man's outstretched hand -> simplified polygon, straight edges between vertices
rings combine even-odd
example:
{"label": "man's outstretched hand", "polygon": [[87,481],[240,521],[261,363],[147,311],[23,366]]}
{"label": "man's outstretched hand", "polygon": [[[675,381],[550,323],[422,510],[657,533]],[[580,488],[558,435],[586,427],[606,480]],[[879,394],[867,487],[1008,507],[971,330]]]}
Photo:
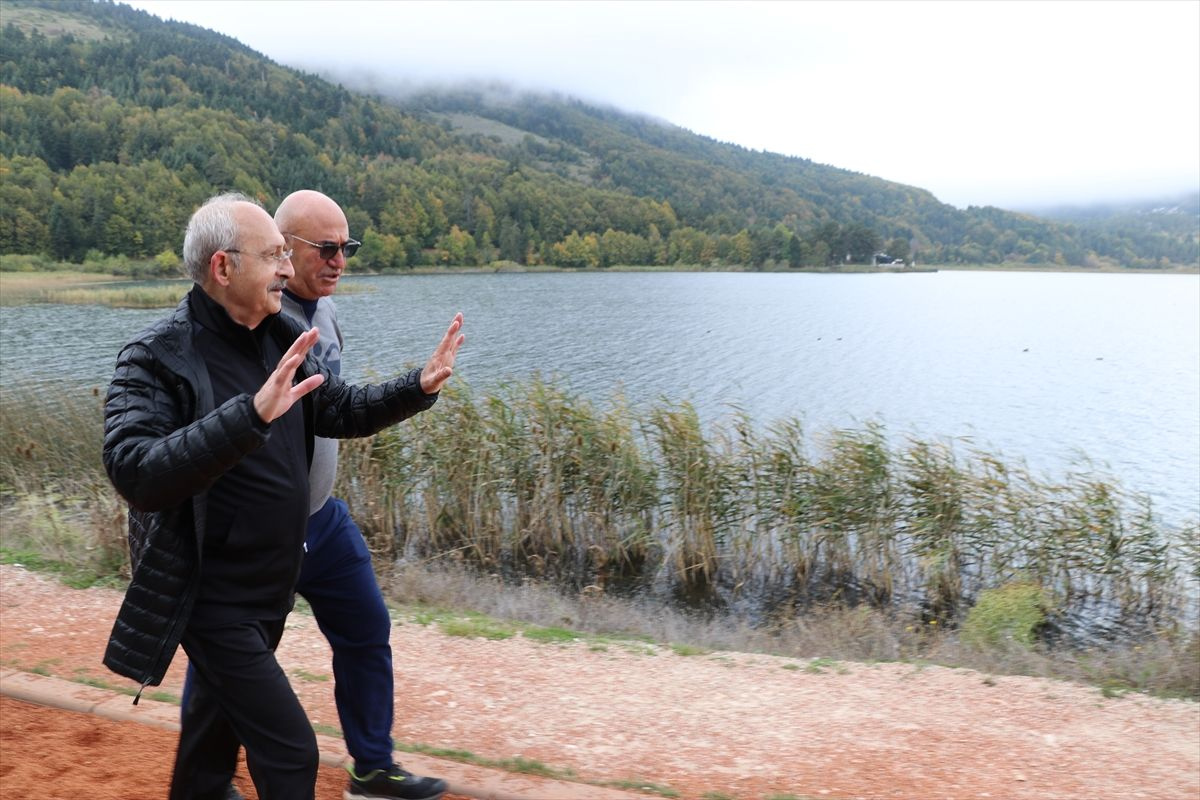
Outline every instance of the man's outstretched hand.
{"label": "man's outstretched hand", "polygon": [[254,397],[253,402],[255,410],[263,421],[269,423],[286,413],[296,401],[319,386],[325,380],[322,374],[313,375],[293,386],[295,372],[319,337],[319,330],[314,327],[298,337],[281,359],[277,367]]}
{"label": "man's outstretched hand", "polygon": [[420,374],[420,383],[422,391],[426,394],[433,394],[439,391],[453,373],[453,368],[458,350],[465,341],[465,336],[459,332],[463,324],[463,316],[460,311],[455,316],[442,339]]}

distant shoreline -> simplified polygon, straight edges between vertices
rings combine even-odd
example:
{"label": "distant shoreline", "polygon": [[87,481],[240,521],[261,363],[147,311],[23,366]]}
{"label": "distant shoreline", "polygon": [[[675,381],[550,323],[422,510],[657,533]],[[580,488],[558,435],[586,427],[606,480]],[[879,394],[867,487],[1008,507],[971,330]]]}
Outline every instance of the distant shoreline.
{"label": "distant shoreline", "polygon": [[1120,267],[1077,267],[1054,265],[1047,266],[1010,264],[998,265],[931,264],[914,267],[878,267],[856,266],[843,269],[826,267],[820,268],[738,269],[726,266],[721,267],[639,266],[625,265],[596,269],[532,266],[415,267],[410,269],[379,271],[355,271],[346,273],[346,277],[415,274],[565,273],[642,272],[681,272],[789,274],[922,274],[959,271],[984,272],[1034,272],[1053,273],[1158,275],[1171,274],[1183,274],[1200,275],[1200,267],[1178,267],[1147,269]]}
{"label": "distant shoreline", "polygon": [[[1200,267],[1172,267],[1156,269],[1140,269],[1120,267],[1077,267],[1058,265],[1003,264],[997,265],[936,264],[909,267],[853,265],[847,268],[814,268],[739,269],[728,267],[629,265],[614,266],[601,269],[585,269],[536,265],[532,266],[511,264],[454,267],[448,266],[423,266],[406,269],[348,271],[343,276],[347,278],[404,275],[467,275],[543,273],[603,273],[674,272],[853,275],[882,274],[928,274],[940,272],[1016,272],[1076,274],[1179,275],[1200,275]],[[86,286],[98,289],[104,285],[119,284],[137,281],[189,281],[182,276],[153,278],[88,271],[84,269],[70,270],[4,270],[0,263],[0,293],[4,294],[3,304],[20,303],[25,296],[46,291]]]}

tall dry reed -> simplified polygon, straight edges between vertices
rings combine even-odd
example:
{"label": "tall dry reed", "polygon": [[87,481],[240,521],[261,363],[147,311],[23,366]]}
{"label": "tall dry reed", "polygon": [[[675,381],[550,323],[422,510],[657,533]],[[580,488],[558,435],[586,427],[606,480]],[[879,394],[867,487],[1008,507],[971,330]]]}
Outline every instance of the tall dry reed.
{"label": "tall dry reed", "polygon": [[101,464],[102,430],[102,400],[99,390],[66,389],[55,386],[5,386],[0,389],[0,515],[0,548],[9,553],[39,557],[64,566],[86,580],[129,574],[125,527],[126,509],[111,486]]}
{"label": "tall dry reed", "polygon": [[1197,568],[1196,524],[1167,527],[1144,499],[1090,469],[1078,469],[1055,481],[1033,476],[1023,464],[947,441],[892,440],[879,424],[807,437],[798,421],[781,421],[761,430],[740,413],[729,422],[705,426],[690,405],[661,404],[637,416],[621,398],[604,409],[555,385],[537,379],[477,398],[466,388],[449,391],[437,409],[375,437],[367,459],[343,464],[343,482],[374,486],[388,517],[370,531],[377,551],[409,559],[450,558],[507,578],[550,578],[573,590],[640,591],[700,608],[740,610],[759,620],[787,618],[812,605],[834,603],[906,609],[944,625],[959,621],[981,592],[1017,581],[1033,581],[1051,598],[1047,630],[1094,635],[1194,624]]}
{"label": "tall dry reed", "polygon": [[[619,396],[602,408],[555,383],[536,378],[477,396],[464,386],[447,388],[435,409],[368,439],[343,443],[337,493],[347,498],[382,567],[436,561],[454,562],[516,583],[533,578],[591,594],[635,595],[680,603],[695,610],[731,612],[755,623],[784,624],[811,607],[866,605],[951,627],[963,619],[981,593],[1015,583],[1037,585],[1047,599],[1043,634],[1092,640],[1149,631],[1195,630],[1200,563],[1196,523],[1170,527],[1155,515],[1147,499],[1127,491],[1085,463],[1054,480],[1033,476],[1024,465],[953,442],[895,438],[878,425],[809,435],[795,419],[760,427],[743,414],[706,426],[689,405],[664,403],[637,413]],[[100,468],[101,398],[89,392],[7,385],[0,394],[0,500],[4,516],[0,542],[6,550],[35,547],[40,538],[102,569],[120,571],[124,556],[123,511]]]}

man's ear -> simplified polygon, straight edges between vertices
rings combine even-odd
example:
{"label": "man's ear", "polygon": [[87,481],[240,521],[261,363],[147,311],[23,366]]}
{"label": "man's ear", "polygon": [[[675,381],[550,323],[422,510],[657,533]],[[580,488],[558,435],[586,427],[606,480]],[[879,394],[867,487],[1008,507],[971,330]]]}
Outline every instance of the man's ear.
{"label": "man's ear", "polygon": [[228,287],[231,279],[231,275],[235,268],[234,262],[231,256],[224,251],[218,251],[210,257],[209,268],[209,274],[215,284],[224,287]]}

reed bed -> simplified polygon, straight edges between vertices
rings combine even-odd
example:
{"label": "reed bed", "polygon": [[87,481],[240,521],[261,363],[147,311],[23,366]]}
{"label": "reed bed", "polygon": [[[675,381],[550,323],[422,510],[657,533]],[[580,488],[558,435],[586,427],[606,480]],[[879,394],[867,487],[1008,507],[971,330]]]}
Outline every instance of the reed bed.
{"label": "reed bed", "polygon": [[352,448],[341,472],[342,486],[375,549],[402,560],[450,558],[511,580],[549,579],[568,589],[666,598],[695,609],[736,612],[758,624],[787,620],[813,606],[835,604],[899,610],[928,622],[952,626],[961,621],[984,593],[1014,584],[1036,586],[1045,601],[1039,636],[1088,640],[1195,626],[1199,569],[1196,522],[1170,527],[1154,515],[1150,502],[1083,464],[1056,481],[1034,475],[1024,466],[952,441],[904,440],[897,444],[878,424],[808,436],[798,420],[784,420],[761,430],[743,415],[707,428],[688,404],[658,406],[637,417],[620,397],[604,410],[560,387],[534,379],[475,399],[467,389],[449,390],[437,409]]}
{"label": "reed bed", "polygon": [[[1148,502],[1083,463],[1057,480],[1036,476],[1021,464],[958,443],[891,436],[879,425],[809,434],[796,419],[760,426],[743,414],[706,426],[688,404],[662,404],[636,414],[621,396],[602,407],[554,383],[535,378],[478,396],[462,384],[447,389],[435,409],[371,438],[344,442],[337,492],[347,499],[383,570],[442,563],[511,584],[540,583],[574,596],[650,600],[697,614],[735,618],[753,627],[784,628],[817,608],[865,608],[943,630],[970,623],[981,641],[999,632],[1008,640],[1090,644],[1158,635],[1189,636],[1196,631],[1200,549],[1196,522],[1165,526]],[[50,548],[113,574],[125,572],[123,511],[100,468],[101,398],[95,394],[42,387],[4,387],[0,394],[0,492],[4,519],[0,537],[4,550]]]}
{"label": "reed bed", "polygon": [[101,305],[123,308],[168,308],[176,305],[192,285],[189,281],[177,280],[164,285],[120,285],[129,281],[128,277],[72,271],[53,272],[0,272],[0,304],[4,306],[50,303],[78,305]]}
{"label": "reed bed", "polygon": [[0,258],[0,295],[7,295],[11,292],[15,295],[34,290],[72,285],[84,285],[117,281],[124,279],[114,274],[87,272],[81,270],[35,271],[8,271],[5,259]]}
{"label": "reed bed", "polygon": [[[0,306],[39,304],[96,305],[118,308],[150,309],[155,308],[173,308],[194,285],[190,280],[158,278],[153,285],[128,285],[132,278],[125,276],[69,271],[53,272],[0,272]],[[348,281],[338,291],[343,294],[354,294],[374,291],[376,287]]]}
{"label": "reed bed", "polygon": [[80,288],[46,291],[37,302],[76,305],[102,305],[118,308],[129,308],[146,309],[175,307],[192,286],[190,282],[177,282],[166,286],[154,286],[103,288]]}
{"label": "reed bed", "polygon": [[129,576],[125,506],[109,483],[101,462],[103,414],[101,392],[53,387],[0,387],[0,549],[8,557],[49,565],[68,573],[74,581],[84,584]]}

